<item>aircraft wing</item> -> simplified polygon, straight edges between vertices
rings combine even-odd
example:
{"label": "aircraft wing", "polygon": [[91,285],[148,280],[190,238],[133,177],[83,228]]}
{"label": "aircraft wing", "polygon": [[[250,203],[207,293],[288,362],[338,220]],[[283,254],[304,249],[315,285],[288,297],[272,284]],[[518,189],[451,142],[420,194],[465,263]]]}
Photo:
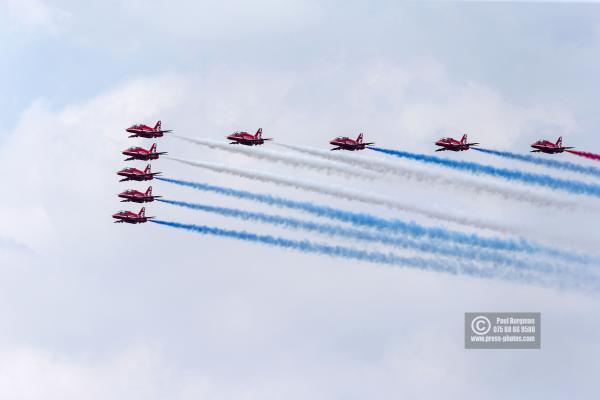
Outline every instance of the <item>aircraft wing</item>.
{"label": "aircraft wing", "polygon": [[263,138],[259,139],[247,139],[244,141],[251,143],[259,143],[259,142],[272,140],[272,138]]}
{"label": "aircraft wing", "polygon": [[330,149],[332,151],[337,150],[341,150],[341,147],[337,147]]}
{"label": "aircraft wing", "polygon": [[448,150],[446,148],[442,147],[441,148],[434,150],[437,152]]}

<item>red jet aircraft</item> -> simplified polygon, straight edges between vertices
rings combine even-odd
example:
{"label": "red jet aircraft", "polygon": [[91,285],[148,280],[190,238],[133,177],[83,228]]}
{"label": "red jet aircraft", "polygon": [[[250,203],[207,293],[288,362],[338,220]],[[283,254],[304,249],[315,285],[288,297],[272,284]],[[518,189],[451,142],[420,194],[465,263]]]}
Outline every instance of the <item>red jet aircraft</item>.
{"label": "red jet aircraft", "polygon": [[161,172],[153,173],[151,171],[151,167],[149,163],[144,171],[134,168],[125,168],[117,172],[117,175],[125,177],[125,178],[120,180],[120,182],[133,180],[134,181],[143,181],[152,180],[155,175],[161,174]]}
{"label": "red jet aircraft", "polygon": [[156,144],[153,144],[149,150],[139,147],[132,147],[127,149],[122,152],[123,155],[130,156],[124,161],[137,160],[141,160],[146,161],[153,160],[157,160],[160,155],[168,154],[165,152],[156,152]]}
{"label": "red jet aircraft", "polygon": [[264,144],[265,141],[272,140],[272,138],[262,138],[262,128],[259,128],[255,135],[250,134],[247,132],[235,132],[227,136],[228,140],[233,141],[229,144],[239,144],[249,146],[260,145]]}
{"label": "red jet aircraft", "polygon": [[572,149],[575,147],[562,147],[562,137],[559,137],[556,143],[546,140],[540,140],[532,144],[531,147],[535,149],[530,152],[541,152],[550,154],[561,153],[568,149]]}
{"label": "red jet aircraft", "polygon": [[132,125],[132,126],[126,129],[126,131],[133,134],[128,137],[132,137],[155,138],[162,137],[164,133],[172,132],[172,130],[161,130],[161,121],[159,120],[156,124],[154,128],[143,124]]}
{"label": "red jet aircraft", "polygon": [[144,223],[151,219],[156,217],[145,217],[145,208],[143,207],[138,214],[130,211],[120,211],[112,215],[113,219],[118,219],[113,223],[128,223],[133,224]]}
{"label": "red jet aircraft", "polygon": [[158,196],[152,195],[152,186],[149,186],[145,193],[135,190],[128,190],[123,192],[118,195],[118,197],[125,199],[120,202],[129,202],[142,203],[151,202],[158,198],[163,196]]}
{"label": "red jet aircraft", "polygon": [[436,145],[442,147],[434,151],[437,151],[435,152],[448,150],[451,151],[462,151],[469,150],[471,146],[475,146],[480,143],[467,143],[467,136],[465,133],[460,141],[455,139],[447,137],[440,139],[434,143]]}
{"label": "red jet aircraft", "polygon": [[365,147],[376,143],[363,143],[363,133],[360,133],[356,140],[346,137],[338,137],[330,141],[330,144],[337,147],[335,147],[330,150],[340,150],[340,149],[352,151],[365,149]]}

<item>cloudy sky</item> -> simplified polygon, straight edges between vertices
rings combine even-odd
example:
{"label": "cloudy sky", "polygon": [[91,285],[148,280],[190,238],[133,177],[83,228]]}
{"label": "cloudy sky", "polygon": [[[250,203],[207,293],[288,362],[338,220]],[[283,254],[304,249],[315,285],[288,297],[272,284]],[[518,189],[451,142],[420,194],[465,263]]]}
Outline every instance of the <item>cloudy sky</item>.
{"label": "cloudy sky", "polygon": [[[431,154],[434,138],[465,133],[488,147],[525,153],[533,140],[563,136],[565,144],[600,153],[598,98],[600,59],[600,5],[593,3],[295,1],[76,1],[0,0],[0,39],[2,43],[0,115],[4,128],[0,133],[0,328],[0,399],[242,399],[487,398],[597,398],[596,378],[600,365],[598,293],[413,270],[302,253],[175,230],[154,224],[135,226],[112,224],[110,215],[123,206],[114,195],[130,186],[117,182],[114,172],[125,165],[119,152],[130,145],[149,146],[150,141],[128,139],[123,129],[135,122],[153,123],[158,119],[179,135],[220,140],[230,131],[263,128],[265,137],[325,149],[329,138],[361,132],[379,145]],[[159,149],[178,157],[213,162],[349,188],[506,225],[523,236],[545,244],[598,254],[597,199],[575,196],[397,160],[398,164],[451,178],[470,179],[570,203],[573,207],[557,210],[470,191],[396,178],[369,180],[328,175],[208,149],[166,136],[158,142]],[[542,311],[542,350],[470,351],[463,349],[463,314],[470,311]],[[261,192],[433,225],[441,223],[420,216],[219,174],[161,159],[152,166],[166,176]],[[276,228],[153,203],[147,213],[163,219],[378,250],[381,246]],[[175,199],[316,219],[293,212],[154,182],[154,193]],[[441,155],[594,183],[593,179],[470,153]],[[565,155],[564,159],[588,165],[593,162]],[[364,159],[383,159],[381,154],[360,154]]]}

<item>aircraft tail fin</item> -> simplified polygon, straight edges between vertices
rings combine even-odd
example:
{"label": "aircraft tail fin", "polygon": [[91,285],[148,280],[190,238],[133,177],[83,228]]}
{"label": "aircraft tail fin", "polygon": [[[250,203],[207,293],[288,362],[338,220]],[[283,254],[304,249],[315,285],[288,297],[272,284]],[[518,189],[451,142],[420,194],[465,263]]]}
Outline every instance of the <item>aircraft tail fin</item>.
{"label": "aircraft tail fin", "polygon": [[138,217],[144,217],[145,215],[145,207],[142,207],[138,215],[140,216]]}
{"label": "aircraft tail fin", "polygon": [[262,137],[262,128],[259,128],[256,133],[255,136],[256,139],[261,139]]}
{"label": "aircraft tail fin", "polygon": [[560,136],[557,140],[556,144],[558,147],[562,147],[562,136]]}
{"label": "aircraft tail fin", "polygon": [[155,153],[156,151],[156,147],[157,149],[156,143],[153,143],[153,144],[150,149],[151,154],[152,153]]}
{"label": "aircraft tail fin", "polygon": [[156,126],[155,124],[154,130],[157,131],[161,130],[161,121],[159,121],[161,120],[157,121]]}
{"label": "aircraft tail fin", "polygon": [[461,143],[462,144],[466,144],[467,142],[467,134],[465,134],[462,136]]}
{"label": "aircraft tail fin", "polygon": [[146,196],[152,196],[152,186],[149,186],[147,189],[147,191],[145,193]]}
{"label": "aircraft tail fin", "polygon": [[152,165],[148,164],[144,171],[145,174],[147,174],[151,173],[151,166]]}
{"label": "aircraft tail fin", "polygon": [[357,144],[362,144],[363,142],[363,133],[359,133],[359,134],[356,140]]}

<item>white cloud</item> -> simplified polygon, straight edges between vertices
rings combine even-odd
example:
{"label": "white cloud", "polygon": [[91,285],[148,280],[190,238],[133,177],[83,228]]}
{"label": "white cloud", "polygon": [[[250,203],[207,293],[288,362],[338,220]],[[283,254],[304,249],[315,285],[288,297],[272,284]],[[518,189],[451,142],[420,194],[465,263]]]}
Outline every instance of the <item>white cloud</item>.
{"label": "white cloud", "polygon": [[[484,398],[507,398],[502,386],[509,378],[521,387],[532,387],[549,374],[580,370],[582,378],[570,377],[584,394],[595,392],[592,378],[600,358],[588,356],[579,343],[587,343],[591,355],[599,352],[593,337],[596,321],[570,339],[563,319],[579,321],[598,312],[595,299],[540,288],[388,268],[290,252],[167,230],[153,225],[129,227],[112,224],[110,214],[120,206],[114,194],[129,185],[116,183],[115,171],[124,165],[119,151],[134,143],[148,146],[151,141],[129,140],[123,128],[134,122],[153,122],[161,117],[165,127],[190,136],[220,139],[231,130],[262,128],[275,139],[326,147],[329,137],[364,130],[380,144],[402,145],[422,152],[441,130],[449,134],[465,128],[476,138],[501,146],[516,143],[532,124],[543,122],[569,131],[575,124],[570,111],[539,103],[518,109],[482,83],[454,83],[440,64],[429,60],[406,66],[384,61],[314,65],[301,71],[266,71],[246,66],[214,66],[196,74],[163,74],[124,83],[84,101],[57,108],[40,98],[26,110],[0,150],[0,178],[10,195],[0,197],[1,233],[32,246],[37,254],[20,269],[3,268],[0,309],[5,329],[0,332],[0,398],[192,398],[255,399],[360,397],[397,398],[398,394],[467,397],[474,390]],[[462,312],[473,309],[540,310],[544,313],[544,349],[536,353],[466,353],[462,348]],[[378,191],[427,204],[441,204],[518,223],[523,212],[539,224],[540,237],[553,225],[567,221],[557,234],[585,240],[585,218],[569,211],[546,223],[540,210],[508,208],[504,202],[466,196],[417,184],[364,182],[359,189]],[[219,161],[296,176],[305,172],[205,150],[165,138],[159,141],[159,148],[181,157]],[[265,231],[286,236],[304,236],[153,204],[149,210],[162,218]],[[152,165],[166,174],[263,191],[274,188],[192,171],[162,159]],[[154,192],[177,198],[249,208],[254,205],[177,189],[156,181]],[[277,188],[277,194],[348,207],[355,205]],[[533,379],[514,369],[515,359],[531,367]],[[494,374],[498,368],[508,372],[499,379]],[[390,216],[388,210],[368,210]]]}
{"label": "white cloud", "polygon": [[[62,354],[27,348],[3,349],[0,353],[0,397],[7,399],[31,400],[36,399],[62,400],[77,399],[141,399],[182,398],[177,395],[181,382],[173,381],[168,367],[164,365],[157,352],[150,348],[139,347],[100,359],[91,359],[84,357],[77,359],[67,357]],[[201,387],[201,381],[187,383],[196,387]]]}
{"label": "white cloud", "polygon": [[0,3],[0,8],[4,8],[7,12],[10,19],[11,24],[14,29],[30,32],[40,31],[54,35],[58,34],[65,30],[64,24],[69,22],[70,13],[51,5],[48,1],[42,0],[2,0]]}

